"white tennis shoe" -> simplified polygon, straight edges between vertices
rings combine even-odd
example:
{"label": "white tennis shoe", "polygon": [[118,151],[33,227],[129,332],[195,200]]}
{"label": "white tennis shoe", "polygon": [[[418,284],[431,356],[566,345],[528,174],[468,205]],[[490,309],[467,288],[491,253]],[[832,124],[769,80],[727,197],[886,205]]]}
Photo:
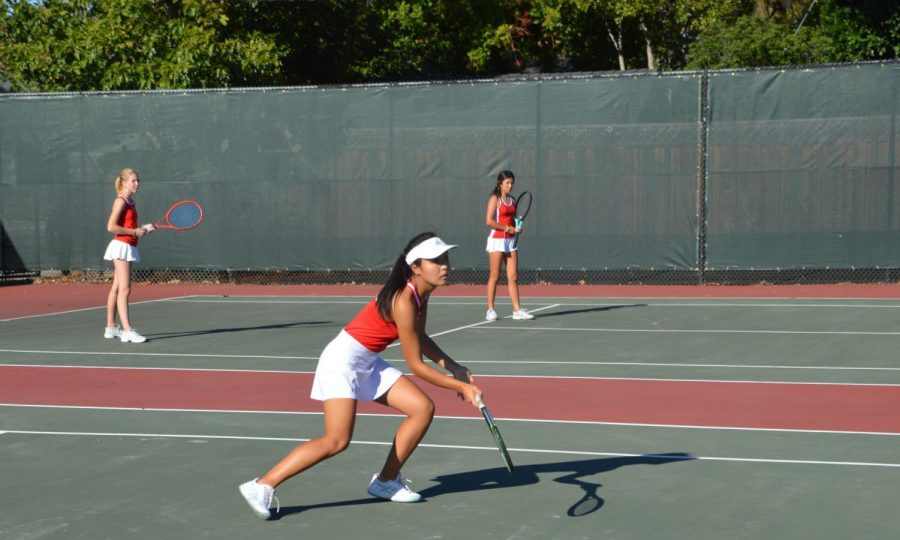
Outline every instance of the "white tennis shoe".
{"label": "white tennis shoe", "polygon": [[486,313],[486,318],[484,318],[488,321],[493,321],[497,320],[498,316],[496,311],[493,309],[488,309]]}
{"label": "white tennis shoe", "polygon": [[513,312],[512,317],[513,320],[530,320],[534,319],[534,315],[527,312],[523,307],[518,310]]}
{"label": "white tennis shoe", "polygon": [[380,498],[397,502],[417,502],[421,500],[421,495],[409,489],[406,485],[409,481],[402,478],[399,472],[397,476],[394,480],[382,481],[378,479],[378,474],[374,474],[367,491],[371,495]]}
{"label": "white tennis shoe", "polygon": [[274,488],[268,485],[257,483],[258,478],[240,485],[239,490],[242,495],[253,512],[261,518],[266,519],[271,517],[270,507],[273,500],[276,502],[276,512],[280,511],[280,503],[274,493]]}
{"label": "white tennis shoe", "polygon": [[120,337],[122,332],[120,327],[117,325],[114,327],[105,327],[104,334],[104,339],[112,339]]}
{"label": "white tennis shoe", "polygon": [[122,331],[119,337],[122,343],[126,343],[130,342],[135,343],[142,343],[148,340],[147,338],[141,335],[135,330],[133,328],[128,331]]}

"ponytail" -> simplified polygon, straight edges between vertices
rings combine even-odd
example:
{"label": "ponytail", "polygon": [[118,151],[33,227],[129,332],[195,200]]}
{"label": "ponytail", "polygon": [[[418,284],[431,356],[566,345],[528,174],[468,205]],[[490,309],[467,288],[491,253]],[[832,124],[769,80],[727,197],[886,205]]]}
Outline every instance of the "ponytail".
{"label": "ponytail", "polygon": [[132,174],[138,177],[138,173],[134,169],[128,168],[124,168],[119,172],[114,184],[115,188],[117,194],[121,194],[122,188],[125,181],[128,176]]}

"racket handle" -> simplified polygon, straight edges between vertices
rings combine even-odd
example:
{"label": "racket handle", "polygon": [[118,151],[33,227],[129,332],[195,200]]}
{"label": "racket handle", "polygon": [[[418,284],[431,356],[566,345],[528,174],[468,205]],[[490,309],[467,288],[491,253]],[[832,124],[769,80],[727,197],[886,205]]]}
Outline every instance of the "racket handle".
{"label": "racket handle", "polygon": [[485,406],[483,399],[481,394],[476,394],[475,398],[475,402],[478,407],[483,409]]}

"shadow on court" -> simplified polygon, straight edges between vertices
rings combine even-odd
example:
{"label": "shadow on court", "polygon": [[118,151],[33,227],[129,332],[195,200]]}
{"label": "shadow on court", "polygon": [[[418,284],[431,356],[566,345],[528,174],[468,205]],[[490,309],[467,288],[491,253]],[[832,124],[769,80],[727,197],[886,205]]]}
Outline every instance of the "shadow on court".
{"label": "shadow on court", "polygon": [[[510,473],[504,468],[500,467],[439,476],[433,479],[439,484],[424,489],[419,492],[425,501],[448,494],[509,488],[536,484],[541,481],[538,475],[544,473],[565,473],[552,480],[579,488],[578,499],[567,509],[566,514],[571,517],[580,517],[594,512],[603,506],[604,500],[596,494],[602,484],[585,481],[582,478],[633,465],[657,465],[694,460],[694,456],[684,453],[666,453],[624,457],[595,459],[517,466],[514,473]],[[272,519],[279,519],[289,515],[315,509],[353,506],[386,502],[375,497],[340,501],[305,506],[283,507]]]}
{"label": "shadow on court", "polygon": [[146,337],[155,341],[160,340],[202,335],[239,332],[249,331],[290,328],[302,326],[313,326],[329,324],[333,324],[333,321],[304,321],[304,322],[264,325],[244,327],[218,328],[180,332],[146,334]]}
{"label": "shadow on court", "polygon": [[559,311],[543,312],[536,316],[541,319],[543,319],[551,317],[576,314],[600,312],[628,308],[647,307],[647,304],[621,304],[623,305],[603,306],[580,309],[575,309]]}
{"label": "shadow on court", "polygon": [[302,506],[282,507],[277,513],[273,512],[270,520],[276,521],[290,515],[317,509],[346,507],[389,502],[384,500],[372,497],[366,498],[331,502]]}

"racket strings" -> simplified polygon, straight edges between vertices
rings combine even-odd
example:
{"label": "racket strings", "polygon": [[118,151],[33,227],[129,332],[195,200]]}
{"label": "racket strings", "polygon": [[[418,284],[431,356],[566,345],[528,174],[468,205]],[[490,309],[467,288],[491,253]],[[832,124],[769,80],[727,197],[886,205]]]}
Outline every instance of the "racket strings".
{"label": "racket strings", "polygon": [[517,200],[517,206],[516,210],[518,219],[522,220],[526,217],[530,210],[532,202],[532,194],[528,191],[526,191],[521,194]]}
{"label": "racket strings", "polygon": [[195,203],[189,201],[180,203],[171,208],[167,215],[167,222],[173,227],[181,229],[189,228],[199,223],[202,216],[202,209]]}

